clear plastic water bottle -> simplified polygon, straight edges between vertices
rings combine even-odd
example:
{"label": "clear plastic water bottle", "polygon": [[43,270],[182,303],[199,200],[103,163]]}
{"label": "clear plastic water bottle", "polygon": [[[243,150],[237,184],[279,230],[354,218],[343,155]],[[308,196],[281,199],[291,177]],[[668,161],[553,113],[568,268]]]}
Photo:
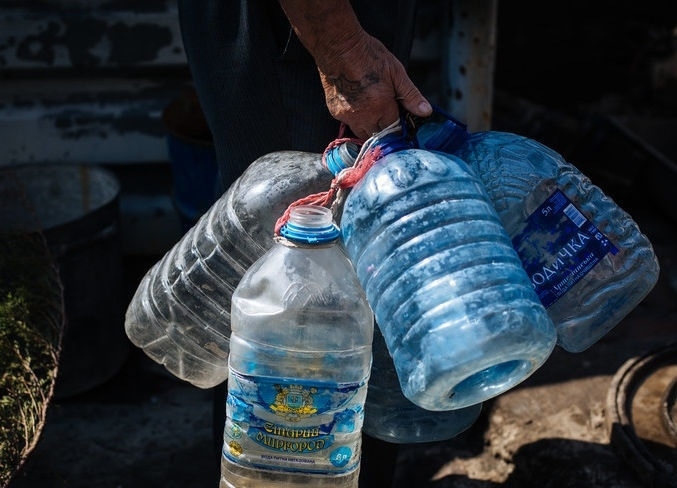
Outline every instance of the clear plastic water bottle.
{"label": "clear plastic water bottle", "polygon": [[341,228],[344,244],[366,293],[394,364],[404,396],[421,408],[437,411],[452,410],[476,405],[519,384],[545,362],[555,345],[555,329],[534,290],[483,186],[466,163],[454,156],[420,149],[405,149],[391,152],[378,159],[348,194],[342,211]]}
{"label": "clear plastic water bottle", "polygon": [[231,295],[246,269],[270,247],[276,220],[292,202],[308,195],[309,189],[328,188],[333,177],[322,162],[321,154],[284,151],[266,155],[254,161],[241,177],[212,206],[198,221],[143,277],[127,309],[125,323],[126,335],[151,358],[164,366],[175,376],[203,388],[212,387],[226,380],[229,348]]}
{"label": "clear plastic water bottle", "polygon": [[247,270],[232,296],[231,325],[227,410],[223,447],[221,488],[262,487],[358,487],[362,423],[372,356],[373,315],[351,264],[338,242],[339,230],[333,223],[330,209],[314,205],[303,205],[292,208],[289,220],[281,230],[282,238]]}
{"label": "clear plastic water bottle", "polygon": [[649,240],[640,230],[636,222],[584,174],[555,151],[530,138],[506,132],[488,131],[469,134],[463,125],[450,118],[421,125],[416,135],[419,147],[453,153],[467,162],[483,182],[537,292],[557,328],[558,344],[568,352],[580,352],[587,349],[609,332],[647,296],[658,280],[659,264]]}

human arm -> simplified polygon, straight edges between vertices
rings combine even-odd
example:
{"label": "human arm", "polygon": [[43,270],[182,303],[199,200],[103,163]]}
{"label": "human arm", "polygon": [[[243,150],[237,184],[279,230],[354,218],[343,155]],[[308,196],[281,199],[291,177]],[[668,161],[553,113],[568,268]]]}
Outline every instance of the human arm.
{"label": "human arm", "polygon": [[348,125],[357,137],[365,139],[386,127],[398,119],[400,106],[414,115],[429,116],[433,109],[408,76],[403,65],[381,42],[367,33],[361,26],[348,0],[278,0],[300,41],[313,57],[317,66],[324,91],[327,106],[332,116]]}

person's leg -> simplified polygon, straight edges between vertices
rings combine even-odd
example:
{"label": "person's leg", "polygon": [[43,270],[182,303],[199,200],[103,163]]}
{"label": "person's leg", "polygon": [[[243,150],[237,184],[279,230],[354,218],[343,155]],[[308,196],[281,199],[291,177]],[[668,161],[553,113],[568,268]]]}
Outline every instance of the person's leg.
{"label": "person's leg", "polygon": [[[178,0],[183,41],[195,88],[214,141],[223,192],[227,189],[255,159],[270,152],[281,150],[300,150],[320,153],[338,133],[339,125],[327,112],[317,73],[311,59],[294,36],[290,37],[289,26],[276,2],[270,0],[230,2],[219,0]],[[225,420],[227,387],[225,382],[213,389],[213,427],[214,447],[219,465]]]}

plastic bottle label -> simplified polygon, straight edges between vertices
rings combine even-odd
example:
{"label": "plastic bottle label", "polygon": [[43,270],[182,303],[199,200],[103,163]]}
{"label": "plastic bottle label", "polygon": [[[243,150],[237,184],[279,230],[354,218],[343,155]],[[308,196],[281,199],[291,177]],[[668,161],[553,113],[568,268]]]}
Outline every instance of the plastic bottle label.
{"label": "plastic bottle label", "polygon": [[557,189],[524,221],[524,225],[512,239],[513,246],[517,251],[543,305],[547,308],[558,300],[588,273],[609,253],[614,255],[619,251],[614,245],[566,196],[561,190]]}
{"label": "plastic bottle label", "polygon": [[230,371],[223,453],[232,461],[256,467],[272,467],[283,470],[333,474],[348,472],[356,468],[359,461],[359,449],[363,416],[363,399],[366,394],[366,382],[345,384],[308,382],[299,380],[249,376]]}

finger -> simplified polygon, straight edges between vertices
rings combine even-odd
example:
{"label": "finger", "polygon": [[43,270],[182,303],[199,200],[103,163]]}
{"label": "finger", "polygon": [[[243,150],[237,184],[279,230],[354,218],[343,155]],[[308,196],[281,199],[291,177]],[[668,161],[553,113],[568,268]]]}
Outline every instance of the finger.
{"label": "finger", "polygon": [[426,117],[431,115],[433,110],[431,105],[425,97],[420,92],[409,78],[405,76],[399,78],[399,83],[395,85],[397,97],[396,99],[406,111],[414,115],[422,117]]}
{"label": "finger", "polygon": [[348,123],[348,125],[355,136],[361,139],[365,140],[387,128],[397,121],[399,120],[399,113],[396,109],[395,112],[390,114],[390,115],[380,117],[378,120],[372,121],[362,120],[354,121],[352,124]]}
{"label": "finger", "polygon": [[384,130],[400,119],[400,113],[399,106],[395,104],[392,106],[385,110],[383,114],[378,121],[378,131]]}

